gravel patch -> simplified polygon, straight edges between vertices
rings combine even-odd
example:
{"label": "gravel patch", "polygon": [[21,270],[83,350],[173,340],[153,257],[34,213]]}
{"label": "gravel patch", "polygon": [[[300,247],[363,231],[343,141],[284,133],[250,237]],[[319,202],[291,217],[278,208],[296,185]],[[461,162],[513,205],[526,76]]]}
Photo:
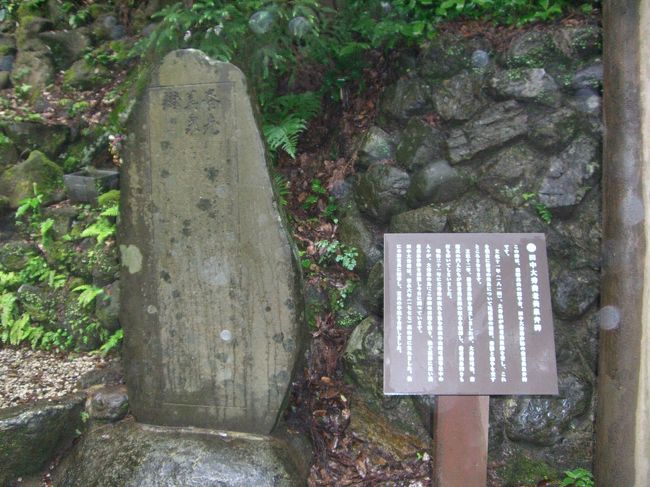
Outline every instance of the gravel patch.
{"label": "gravel patch", "polygon": [[117,359],[103,358],[99,355],[81,354],[66,354],[27,349],[0,348],[0,409],[28,403],[43,399],[52,400],[78,391],[78,380],[85,374],[93,370],[105,368]]}

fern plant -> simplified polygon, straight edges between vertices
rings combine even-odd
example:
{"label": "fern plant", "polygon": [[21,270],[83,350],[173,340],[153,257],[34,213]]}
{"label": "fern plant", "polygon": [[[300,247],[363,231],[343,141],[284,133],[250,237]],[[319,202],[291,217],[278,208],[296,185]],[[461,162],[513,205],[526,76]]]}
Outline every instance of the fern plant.
{"label": "fern plant", "polygon": [[84,284],[79,286],[78,286],[73,289],[74,292],[79,292],[78,301],[81,306],[85,308],[94,302],[97,297],[103,294],[103,290],[101,287],[97,287],[91,284]]}

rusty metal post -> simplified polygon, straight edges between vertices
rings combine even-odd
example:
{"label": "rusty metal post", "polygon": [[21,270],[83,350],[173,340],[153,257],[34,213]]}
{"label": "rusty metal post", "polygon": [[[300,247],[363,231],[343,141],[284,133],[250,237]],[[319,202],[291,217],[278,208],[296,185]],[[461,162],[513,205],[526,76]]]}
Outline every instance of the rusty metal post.
{"label": "rusty metal post", "polygon": [[487,480],[487,462],[489,411],[489,396],[438,396],[434,417],[434,487],[485,487]]}

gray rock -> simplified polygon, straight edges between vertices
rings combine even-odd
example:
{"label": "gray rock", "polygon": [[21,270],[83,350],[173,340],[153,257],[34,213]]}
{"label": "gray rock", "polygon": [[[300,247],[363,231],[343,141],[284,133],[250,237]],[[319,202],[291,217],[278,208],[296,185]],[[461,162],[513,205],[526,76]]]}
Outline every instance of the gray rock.
{"label": "gray rock", "polygon": [[92,36],[96,40],[101,41],[112,40],[115,29],[120,25],[117,16],[112,13],[105,13],[98,16],[93,23],[91,27]]}
{"label": "gray rock", "polygon": [[359,166],[366,168],[375,162],[395,159],[395,142],[392,136],[379,127],[373,126],[368,130],[363,139],[358,154],[358,160]]}
{"label": "gray rock", "polygon": [[512,214],[512,210],[488,198],[482,197],[478,194],[474,193],[470,193],[461,199],[450,211],[448,215],[448,226],[452,233],[503,233],[509,221]]}
{"label": "gray rock", "polygon": [[60,154],[65,144],[69,140],[70,134],[70,128],[64,124],[55,124],[47,125],[35,122],[25,122],[7,121],[0,123],[0,127],[14,143],[19,153],[29,150],[37,150],[43,153],[49,158],[54,158]]}
{"label": "gray rock", "polygon": [[595,183],[594,179],[599,168],[599,161],[597,157],[598,149],[598,143],[592,138],[581,135],[574,140],[562,153],[555,157],[551,158],[550,166],[547,173],[543,179],[539,189],[539,201],[559,216],[567,216],[582,199],[586,193]]}
{"label": "gray rock", "polygon": [[572,100],[572,105],[581,113],[591,116],[600,117],[602,110],[602,98],[598,92],[591,88],[580,88],[575,94]]}
{"label": "gray rock", "polygon": [[566,248],[570,260],[573,266],[585,266],[597,269],[601,266],[601,249],[602,221],[601,210],[602,194],[599,187],[590,190],[569,219],[558,219],[553,222],[554,229],[570,243]]}
{"label": "gray rock", "polygon": [[363,296],[365,303],[370,311],[380,316],[383,316],[383,298],[384,276],[384,271],[383,262],[380,261],[372,267],[365,285],[363,289]]}
{"label": "gray rock", "polygon": [[551,76],[542,68],[520,68],[497,72],[489,81],[489,85],[492,92],[497,98],[502,99],[513,98],[517,100],[529,102],[534,102],[554,107],[558,107],[561,102],[561,96],[559,87]]}
{"label": "gray rock", "polygon": [[[347,343],[343,356],[345,374],[355,387],[355,396],[364,403],[364,407],[388,420],[401,434],[407,433],[416,437],[427,438],[428,435],[422,424],[419,416],[410,397],[390,396],[383,396],[383,334],[379,320],[374,317],[367,317],[354,330]],[[362,429],[367,430],[367,426]]]}
{"label": "gray rock", "polygon": [[6,196],[9,200],[12,208],[18,208],[20,201],[25,198],[33,196],[33,188],[36,183],[39,192],[44,196],[43,203],[46,205],[59,200],[63,198],[62,185],[63,171],[42,153],[38,151],[33,151],[27,160],[9,168],[0,175],[0,195]]}
{"label": "gray rock", "polygon": [[383,223],[388,222],[393,215],[406,210],[405,195],[410,183],[409,175],[405,171],[389,165],[377,163],[371,166],[366,173],[360,177],[356,191],[355,198],[359,210],[366,214],[375,220]]}
{"label": "gray rock", "polygon": [[32,92],[37,92],[53,82],[55,69],[49,52],[45,51],[35,51],[19,50],[14,65],[11,75],[11,80],[14,86],[26,84],[32,87]]}
{"label": "gray rock", "polygon": [[16,293],[17,300],[22,311],[28,313],[32,322],[40,323],[48,327],[57,320],[57,293],[51,289],[43,286],[38,286],[30,284],[22,284],[18,289]]}
{"label": "gray rock", "polygon": [[487,67],[490,63],[490,57],[489,53],[483,50],[478,49],[473,52],[471,56],[472,67],[475,69],[483,69]]}
{"label": "gray rock", "polygon": [[399,165],[410,171],[416,170],[433,161],[444,158],[444,136],[441,131],[420,119],[414,117],[409,120],[404,130],[395,155],[396,160]]}
{"label": "gray rock", "polygon": [[55,402],[40,402],[33,405],[14,407],[0,411],[0,485],[8,485],[10,481],[22,476],[40,471],[55,454],[70,443],[75,435],[75,431],[81,427],[81,413],[83,409],[84,398],[82,394],[64,398]]}
{"label": "gray rock", "polygon": [[547,248],[550,258],[561,259],[570,259],[572,242],[541,219],[534,209],[519,208],[514,210],[510,217],[506,226],[506,232],[511,233],[544,233],[546,236]]}
{"label": "gray rock", "polygon": [[427,79],[442,79],[451,77],[470,65],[471,61],[471,52],[466,43],[456,36],[447,34],[441,34],[422,49],[418,62],[420,73]]}
{"label": "gray rock", "polygon": [[469,181],[455,168],[449,165],[448,161],[440,160],[429,164],[413,175],[406,197],[409,205],[414,208],[428,204],[448,202],[458,198],[469,189]]}
{"label": "gray rock", "polygon": [[155,487],[159,486],[174,487],[217,485],[227,487],[261,486],[290,487],[304,485],[305,479],[292,458],[294,453],[286,444],[274,438],[234,433],[146,426],[126,420],[117,423],[97,425],[84,435],[81,440],[58,466],[53,476],[54,484],[60,487]]}
{"label": "gray rock", "polygon": [[470,159],[486,149],[497,147],[514,138],[524,134],[527,130],[527,114],[521,105],[515,101],[505,101],[490,107],[459,128],[452,129],[447,140],[449,159],[453,164]]}
{"label": "gray rock", "polygon": [[0,56],[0,72],[8,72],[12,71],[14,64],[15,60],[15,56],[12,54],[8,54],[6,55]]}
{"label": "gray rock", "polygon": [[478,186],[498,201],[518,206],[525,202],[524,193],[535,193],[538,185],[540,176],[548,166],[548,160],[532,149],[524,142],[508,146],[497,153],[481,165],[478,181]]}
{"label": "gray rock", "polygon": [[431,97],[434,109],[441,118],[446,121],[464,121],[469,119],[485,106],[487,102],[481,92],[481,80],[475,75],[468,71],[464,71],[451,78],[440,82],[433,85]]}
{"label": "gray rock", "polygon": [[[0,195],[0,216],[4,216],[10,213],[10,209],[11,211],[9,199],[7,197]],[[0,237],[4,237],[3,232],[0,232]]]}
{"label": "gray rock", "polygon": [[577,319],[585,313],[591,305],[595,303],[599,295],[600,282],[599,273],[589,268],[575,269],[564,268],[553,274],[551,281],[551,292],[553,308],[554,313],[562,319],[571,320]]}
{"label": "gray rock", "polygon": [[14,36],[4,33],[0,33],[0,55],[4,56],[6,55],[15,54],[16,50],[16,41]]}
{"label": "gray rock", "polygon": [[65,89],[71,89],[90,90],[98,88],[106,84],[110,81],[110,74],[107,68],[100,64],[90,65],[82,58],[72,64],[71,66],[64,74],[63,80]]}
{"label": "gray rock", "polygon": [[571,374],[564,374],[559,377],[559,397],[520,397],[509,399],[505,410],[505,429],[507,437],[512,440],[525,442],[543,446],[550,446],[560,442],[570,427],[572,420],[584,414],[589,407],[591,396],[591,385],[583,380]]}
{"label": "gray rock", "polygon": [[509,67],[542,68],[565,58],[557,48],[549,32],[532,30],[525,32],[513,39],[505,55],[505,64]]}
{"label": "gray rock", "polygon": [[602,63],[598,63],[577,71],[572,80],[572,87],[577,90],[585,88],[590,88],[594,90],[601,90],[603,84],[604,72]]}
{"label": "gray rock", "polygon": [[422,80],[418,78],[400,78],[395,84],[388,88],[383,96],[381,103],[381,112],[398,121],[403,121],[415,115],[420,115],[425,113],[430,109],[429,92],[427,84]]}
{"label": "gray rock", "polygon": [[543,150],[550,150],[557,152],[563,149],[571,139],[575,133],[578,120],[575,112],[570,108],[565,106],[553,111],[543,111],[529,118],[530,127],[528,138],[529,142],[536,147]]}
{"label": "gray rock", "polygon": [[592,56],[600,55],[602,51],[602,30],[598,27],[594,25],[584,25],[580,26],[568,26],[562,27],[556,30],[553,35],[553,40],[555,45],[567,58],[574,59],[587,59]]}
{"label": "gray rock", "polygon": [[89,396],[87,402],[88,413],[91,419],[100,420],[115,422],[123,419],[127,414],[129,407],[127,391],[125,385],[112,385],[110,386],[99,386],[89,391]]}
{"label": "gray rock", "polygon": [[115,332],[120,328],[119,319],[120,292],[119,281],[117,281],[104,287],[104,293],[101,298],[98,298],[96,303],[95,312],[97,319],[102,327],[110,332]]}
{"label": "gray rock", "polygon": [[0,143],[0,171],[2,171],[8,167],[18,162],[19,156],[18,152],[14,143],[10,139],[6,139],[4,142]]}
{"label": "gray rock", "polygon": [[443,232],[447,223],[447,215],[445,211],[429,206],[420,208],[401,213],[392,217],[390,222],[389,233],[436,233]]}
{"label": "gray rock", "polygon": [[356,270],[362,273],[368,270],[378,262],[382,258],[383,254],[380,245],[380,239],[366,223],[362,217],[356,212],[351,212],[341,219],[339,227],[339,233],[341,242],[345,244],[356,248],[359,253]]}
{"label": "gray rock", "polygon": [[11,272],[16,272],[22,270],[28,261],[31,255],[38,250],[32,245],[26,242],[17,240],[13,240],[11,241],[4,241],[0,247],[0,266]]}
{"label": "gray rock", "polygon": [[39,36],[52,50],[52,55],[56,68],[64,70],[70,67],[73,63],[81,58],[90,45],[90,41],[86,33],[86,29],[74,29],[76,30],[53,31],[41,33]]}
{"label": "gray rock", "polygon": [[50,231],[55,239],[60,239],[72,229],[72,225],[80,214],[80,208],[73,206],[63,206],[59,207],[49,207],[42,210],[44,218],[53,220],[53,225]]}
{"label": "gray rock", "polygon": [[5,89],[9,87],[11,83],[10,73],[5,71],[0,71],[0,90]]}
{"label": "gray rock", "polygon": [[82,375],[78,382],[78,388],[83,389],[87,389],[93,386],[102,385],[115,385],[123,383],[123,370],[121,362],[118,359],[110,363],[107,367],[100,369],[94,369]]}

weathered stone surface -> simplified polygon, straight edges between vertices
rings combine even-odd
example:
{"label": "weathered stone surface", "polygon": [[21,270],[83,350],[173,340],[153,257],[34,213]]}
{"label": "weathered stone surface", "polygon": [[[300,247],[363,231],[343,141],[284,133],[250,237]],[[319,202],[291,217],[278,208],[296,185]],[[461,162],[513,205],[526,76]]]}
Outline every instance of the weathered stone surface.
{"label": "weathered stone surface", "polygon": [[102,86],[110,81],[109,70],[101,64],[89,65],[84,59],[80,59],[73,63],[65,73],[63,79],[65,89],[73,89],[90,90]]}
{"label": "weathered stone surface", "polygon": [[126,386],[122,385],[113,385],[111,386],[100,386],[90,391],[88,399],[88,412],[91,418],[98,420],[117,421],[123,418],[127,414],[129,406]]}
{"label": "weathered stone surface", "polygon": [[463,71],[457,75],[434,85],[431,96],[434,108],[437,114],[445,121],[464,121],[469,119],[488,103],[481,92],[481,87],[480,78],[468,71]]}
{"label": "weathered stone surface", "polygon": [[12,241],[4,241],[0,247],[0,265],[8,271],[20,271],[26,264],[29,259],[30,255],[37,251],[35,247],[26,242],[19,240],[14,240]]}
{"label": "weathered stone surface", "polygon": [[505,62],[508,67],[536,67],[543,68],[563,57],[562,53],[558,51],[553,41],[552,36],[548,32],[531,30],[531,31],[525,32],[513,39],[505,55]]}
{"label": "weathered stone surface", "polygon": [[411,118],[404,129],[403,133],[395,155],[397,163],[408,170],[412,171],[422,167],[428,163],[436,160],[444,158],[445,145],[444,144],[444,136],[440,130],[418,118]]}
{"label": "weathered stone surface", "polygon": [[246,486],[291,487],[304,485],[305,479],[293,460],[294,452],[284,443],[274,438],[243,434],[146,426],[126,420],[112,424],[103,424],[91,429],[64,459],[52,476],[57,487],[171,487],[204,486],[242,487]]}
{"label": "weathered stone surface", "polygon": [[76,29],[74,30],[68,30],[44,32],[39,35],[39,38],[43,40],[52,50],[52,55],[56,69],[68,69],[73,63],[81,58],[90,45],[89,39],[86,33],[85,29]]}
{"label": "weathered stone surface", "polygon": [[364,137],[358,153],[358,162],[361,167],[367,167],[375,162],[386,160],[391,160],[395,159],[395,142],[392,136],[379,127],[373,126],[368,131]]}
{"label": "weathered stone surface", "polygon": [[519,397],[511,399],[507,402],[505,414],[506,422],[505,421],[506,434],[510,439],[524,441],[538,445],[552,445],[560,440],[573,419],[585,413],[589,406],[591,395],[591,387],[589,383],[571,374],[561,374],[558,380],[559,392],[559,398],[547,397]]}
{"label": "weathered stone surface", "polygon": [[12,165],[18,161],[18,153],[15,144],[11,140],[7,139],[0,144],[0,171],[2,171],[8,167]]}
{"label": "weathered stone surface", "polygon": [[95,369],[88,372],[81,376],[78,382],[78,387],[81,389],[87,389],[93,386],[102,385],[115,385],[123,383],[123,370],[121,361],[117,360],[113,360],[107,367],[100,369]]}
{"label": "weathered stone surface", "polygon": [[593,188],[586,196],[569,219],[556,219],[553,226],[570,244],[568,248],[571,262],[575,266],[587,266],[595,269],[601,266],[602,253],[601,246],[602,224],[602,194],[599,188]]}
{"label": "weathered stone surface", "polygon": [[43,153],[50,158],[56,157],[61,151],[68,140],[70,135],[70,129],[67,125],[61,124],[55,124],[47,125],[35,122],[25,122],[5,121],[0,125],[4,131],[14,143],[19,153],[28,150],[37,150]]}
{"label": "weathered stone surface", "polygon": [[592,56],[599,55],[602,50],[602,30],[598,27],[594,25],[583,25],[581,26],[566,26],[556,30],[553,34],[553,40],[556,47],[567,57],[573,59],[586,59]]}
{"label": "weathered stone surface", "polygon": [[527,115],[522,106],[515,101],[506,101],[495,105],[487,109],[459,128],[452,129],[447,140],[449,159],[452,163],[457,163],[471,158],[488,148],[497,147],[510,140],[525,133],[527,129]]}
{"label": "weathered stone surface", "polygon": [[469,65],[471,61],[471,51],[464,42],[456,36],[450,35],[441,35],[431,41],[429,45],[422,50],[418,62],[420,72],[426,79],[449,78],[453,76]]}
{"label": "weathered stone surface", "polygon": [[22,84],[30,85],[35,90],[42,89],[53,81],[54,73],[54,66],[48,51],[34,51],[20,50],[17,55],[11,75],[11,80],[15,87]]}
{"label": "weathered stone surface", "polygon": [[573,106],[581,113],[591,116],[600,116],[602,111],[602,97],[597,91],[591,88],[581,88],[576,93],[572,100]]}
{"label": "weathered stone surface", "polygon": [[292,249],[275,204],[262,144],[241,71],[229,64],[213,61],[198,50],[187,50],[170,52],[154,72],[148,89],[133,112],[123,168],[121,246],[122,265],[120,322],[125,330],[124,356],[131,408],[137,420],[154,424],[209,427],[267,434],[275,423],[293,373],[293,367],[301,352],[302,308],[298,293],[300,286]]}
{"label": "weathered stone surface", "polygon": [[387,89],[381,104],[382,112],[390,117],[399,121],[403,121],[414,115],[424,114],[430,106],[428,88],[427,84],[422,80],[418,78],[400,78],[395,84]]}
{"label": "weathered stone surface", "polygon": [[12,71],[15,59],[15,56],[12,54],[7,54],[9,55],[4,55],[0,56],[0,72],[8,72]]}
{"label": "weathered stone surface", "polygon": [[34,183],[39,191],[44,196],[43,203],[48,204],[61,199],[63,195],[62,188],[62,170],[42,153],[38,151],[33,151],[27,160],[9,168],[0,175],[0,194],[7,197],[12,208],[17,208],[21,200],[34,195]]}
{"label": "weathered stone surface", "polygon": [[548,166],[548,160],[539,154],[524,143],[510,145],[498,152],[482,165],[478,182],[478,187],[499,201],[519,205],[524,202],[524,193],[534,193],[539,182],[540,176]]}
{"label": "weathered stone surface", "polygon": [[74,395],[55,402],[41,402],[27,406],[19,406],[0,411],[0,485],[8,485],[10,481],[22,476],[37,472],[62,448],[68,445],[75,436],[75,430],[81,426],[81,413],[83,409],[84,397],[80,395]]}
{"label": "weathered stone surface", "polygon": [[410,397],[392,396],[383,396],[383,334],[378,320],[370,316],[358,324],[349,339],[343,356],[346,376],[355,384],[355,396],[357,400],[355,410],[360,417],[352,420],[351,426],[355,432],[374,442],[379,442],[394,455],[402,456],[413,450],[425,446],[429,436],[424,427]]}
{"label": "weathered stone surface", "polygon": [[530,118],[530,130],[528,135],[528,139],[531,144],[543,150],[550,150],[557,152],[563,149],[575,134],[577,122],[577,117],[575,112],[569,107],[562,107],[557,110],[551,111],[543,111]]}
{"label": "weathered stone surface", "polygon": [[370,311],[378,315],[383,315],[383,295],[384,273],[383,260],[375,264],[370,271],[363,292],[364,301]]}
{"label": "weathered stone surface", "polygon": [[448,223],[450,230],[454,233],[503,233],[512,214],[512,210],[490,199],[482,198],[476,193],[470,193],[461,199],[456,206],[451,209],[448,215]]}
{"label": "weathered stone surface", "polygon": [[502,99],[513,98],[517,100],[534,102],[555,107],[559,107],[561,100],[561,96],[559,87],[551,76],[542,68],[532,68],[526,69],[521,68],[497,72],[490,80],[489,84],[492,92],[497,98]]}
{"label": "weathered stone surface", "polygon": [[440,160],[428,164],[422,169],[414,174],[406,196],[408,204],[414,208],[427,204],[447,202],[455,199],[459,197],[469,189],[469,180],[455,168],[449,165],[448,161]]}
{"label": "weathered stone surface", "polygon": [[565,215],[579,203],[587,192],[594,184],[593,179],[597,172],[600,165],[597,159],[598,143],[592,138],[585,136],[579,136],[561,153],[557,156],[552,158],[549,169],[541,183],[539,190],[539,201],[551,210],[555,210],[558,215]]}
{"label": "weathered stone surface", "polygon": [[589,66],[578,71],[574,76],[572,80],[572,87],[577,90],[584,88],[590,88],[596,90],[602,89],[602,87],[604,74],[603,63],[599,63]]}
{"label": "weathered stone surface", "polygon": [[339,227],[339,235],[342,242],[357,249],[359,253],[356,270],[363,272],[368,270],[382,258],[383,254],[379,245],[380,239],[366,223],[359,213],[355,211],[351,211],[346,216],[342,218]]}
{"label": "weathered stone surface", "polygon": [[393,215],[406,210],[405,195],[409,186],[410,180],[409,175],[404,171],[393,166],[378,163],[371,166],[366,173],[361,176],[356,191],[356,202],[359,210],[380,222],[388,222]]}
{"label": "weathered stone surface", "polygon": [[0,89],[5,89],[9,87],[11,83],[10,74],[9,72],[5,71],[0,71]]}
{"label": "weathered stone surface", "polygon": [[596,302],[599,294],[599,274],[594,270],[587,268],[581,269],[561,269],[551,280],[551,291],[553,307],[554,312],[561,318],[569,320],[576,319],[583,315],[592,304]]}
{"label": "weathered stone surface", "polygon": [[7,55],[14,54],[16,51],[16,44],[15,37],[11,35],[3,33],[0,33],[0,55],[4,56]]}
{"label": "weathered stone surface", "polygon": [[447,216],[445,211],[429,206],[424,207],[412,210],[396,215],[391,218],[389,229],[389,233],[436,233],[444,231],[447,221]]}

